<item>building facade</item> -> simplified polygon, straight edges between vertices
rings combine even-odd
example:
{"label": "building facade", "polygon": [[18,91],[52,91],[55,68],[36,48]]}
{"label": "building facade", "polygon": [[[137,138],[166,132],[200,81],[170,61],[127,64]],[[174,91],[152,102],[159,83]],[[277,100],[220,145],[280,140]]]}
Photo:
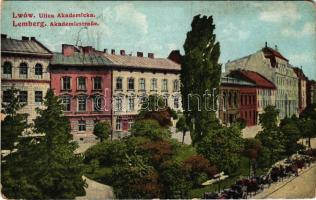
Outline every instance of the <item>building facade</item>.
{"label": "building facade", "polygon": [[299,110],[298,83],[298,79],[289,60],[282,55],[277,49],[277,47],[274,49],[268,47],[266,42],[266,46],[257,52],[253,54],[232,61],[228,61],[225,66],[227,74],[232,70],[243,69],[257,72],[264,75],[268,80],[274,83],[277,89],[276,92],[276,106],[280,111],[280,117],[283,118],[287,116],[298,115]]}
{"label": "building facade", "polygon": [[298,67],[294,68],[294,72],[295,72],[298,78],[298,88],[299,106],[299,112],[301,113],[307,106],[307,82],[308,80],[303,71],[302,68],[296,68]]}
{"label": "building facade", "polygon": [[316,81],[312,80],[308,80],[307,83],[307,106],[311,105],[312,104],[316,104]]}
{"label": "building facade", "polygon": [[137,52],[136,56],[127,55],[123,49],[117,54],[115,54],[115,50],[111,50],[111,52],[107,52],[102,55],[113,63],[113,84],[112,86],[114,106],[113,115],[113,125],[114,131],[123,136],[128,132],[134,122],[135,118],[141,107],[142,101],[150,95],[158,95],[163,97],[166,105],[177,111],[181,111],[182,107],[181,102],[179,72],[180,74],[180,65],[168,59],[162,58],[155,58],[153,53],[148,53],[148,57],[143,56],[143,52]]}
{"label": "building facade", "polygon": [[95,50],[91,47],[76,47],[72,45],[62,44],[62,53],[55,53],[50,65],[51,71],[51,87],[56,95],[60,97],[64,106],[64,114],[69,118],[71,125],[71,132],[73,135],[75,140],[86,142],[90,142],[96,139],[93,134],[94,125],[100,121],[109,121],[111,124],[112,102],[112,85],[111,62],[104,57],[103,57],[102,53]]}
{"label": "building facade", "polygon": [[7,35],[1,34],[1,81],[2,101],[4,102],[10,101],[7,90],[13,86],[20,91],[19,96],[20,102],[26,105],[18,112],[28,114],[27,122],[32,124],[37,115],[36,108],[42,107],[43,96],[44,98],[47,91],[50,87],[50,72],[48,66],[53,54],[51,51],[42,44],[34,37],[29,38],[23,36],[21,40],[8,38]]}

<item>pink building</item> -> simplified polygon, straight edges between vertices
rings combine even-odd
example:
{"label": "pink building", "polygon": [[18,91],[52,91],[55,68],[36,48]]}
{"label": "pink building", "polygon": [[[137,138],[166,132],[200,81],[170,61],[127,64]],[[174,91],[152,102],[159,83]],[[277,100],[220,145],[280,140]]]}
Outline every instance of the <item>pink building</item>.
{"label": "pink building", "polygon": [[60,97],[64,106],[64,114],[69,117],[71,124],[71,131],[75,140],[80,140],[86,142],[90,142],[96,139],[93,133],[94,126],[98,121],[107,120],[111,123],[111,115],[112,111],[111,107],[112,77],[110,68],[111,62],[106,58],[102,56],[101,52],[95,50],[91,47],[75,47],[71,45],[62,44],[62,53],[54,53],[54,54],[51,64],[51,87],[54,91],[56,95]]}

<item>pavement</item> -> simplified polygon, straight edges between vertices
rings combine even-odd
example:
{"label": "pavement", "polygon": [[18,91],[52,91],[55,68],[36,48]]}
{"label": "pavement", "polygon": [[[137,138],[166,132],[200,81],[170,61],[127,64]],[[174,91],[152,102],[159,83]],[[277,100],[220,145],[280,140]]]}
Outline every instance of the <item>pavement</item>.
{"label": "pavement", "polygon": [[83,175],[83,179],[85,179],[88,186],[89,187],[85,188],[86,192],[86,195],[84,196],[77,197],[74,199],[79,200],[101,200],[110,199],[114,199],[114,195],[113,188],[107,185],[102,184],[92,180],[84,176]]}
{"label": "pavement", "polygon": [[316,196],[315,191],[316,193],[316,165],[315,163],[310,166],[311,167],[306,168],[299,172],[299,176],[295,177],[291,177],[283,181],[274,183],[268,188],[263,190],[263,191],[256,195],[250,198],[257,199],[267,199],[265,198],[274,199],[291,199],[296,198],[294,199],[311,198],[315,198]]}

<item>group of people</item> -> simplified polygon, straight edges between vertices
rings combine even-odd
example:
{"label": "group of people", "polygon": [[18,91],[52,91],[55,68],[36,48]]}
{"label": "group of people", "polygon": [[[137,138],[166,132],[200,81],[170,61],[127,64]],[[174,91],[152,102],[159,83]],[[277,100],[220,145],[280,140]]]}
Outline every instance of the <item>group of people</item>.
{"label": "group of people", "polygon": [[256,176],[248,178],[244,178],[236,181],[231,187],[224,190],[218,193],[204,193],[204,199],[245,199],[249,196],[255,195],[266,187],[270,187],[271,183],[275,182],[282,181],[286,178],[292,176],[298,176],[298,170],[310,165],[313,158],[309,156],[301,155],[301,156],[284,160],[280,163],[275,164],[269,171],[266,175]]}

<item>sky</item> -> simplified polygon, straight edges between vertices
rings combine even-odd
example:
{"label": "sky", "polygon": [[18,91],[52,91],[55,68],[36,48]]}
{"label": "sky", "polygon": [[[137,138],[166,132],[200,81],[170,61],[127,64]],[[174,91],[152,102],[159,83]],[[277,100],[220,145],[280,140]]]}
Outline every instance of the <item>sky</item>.
{"label": "sky", "polygon": [[[278,46],[278,50],[287,58],[292,65],[303,68],[304,72],[309,78],[316,79],[316,6],[311,2],[304,1],[296,2],[288,2],[284,1],[274,2],[242,1],[238,2],[218,1],[201,2],[197,1],[148,2],[144,1],[138,2],[83,1],[77,2],[55,1],[51,2],[10,1],[2,2],[1,27],[1,32],[12,38],[21,38],[21,36],[33,36],[53,51],[60,52],[62,43],[75,44],[79,37],[79,44],[93,46],[99,50],[108,49],[115,49],[118,53],[122,48],[128,53],[135,55],[137,51],[142,51],[146,56],[148,52],[153,52],[156,57],[167,57],[172,50],[178,49],[184,54],[183,47],[187,32],[191,30],[192,17],[198,14],[213,16],[216,27],[215,31],[217,39],[220,43],[221,49],[220,62],[224,64],[229,60],[233,60],[256,52],[262,48],[266,41],[270,47]],[[30,19],[13,19],[13,12],[18,13],[34,13],[37,17],[38,13],[50,13],[56,15],[60,12],[67,13],[92,13],[96,15],[95,21],[100,25],[79,31],[81,27],[48,27],[43,28],[31,27],[13,27],[13,20],[17,22],[27,21]],[[90,21],[90,18],[76,19],[67,19],[63,18],[47,19],[36,18],[32,21],[43,21],[47,22],[56,21]]]}

